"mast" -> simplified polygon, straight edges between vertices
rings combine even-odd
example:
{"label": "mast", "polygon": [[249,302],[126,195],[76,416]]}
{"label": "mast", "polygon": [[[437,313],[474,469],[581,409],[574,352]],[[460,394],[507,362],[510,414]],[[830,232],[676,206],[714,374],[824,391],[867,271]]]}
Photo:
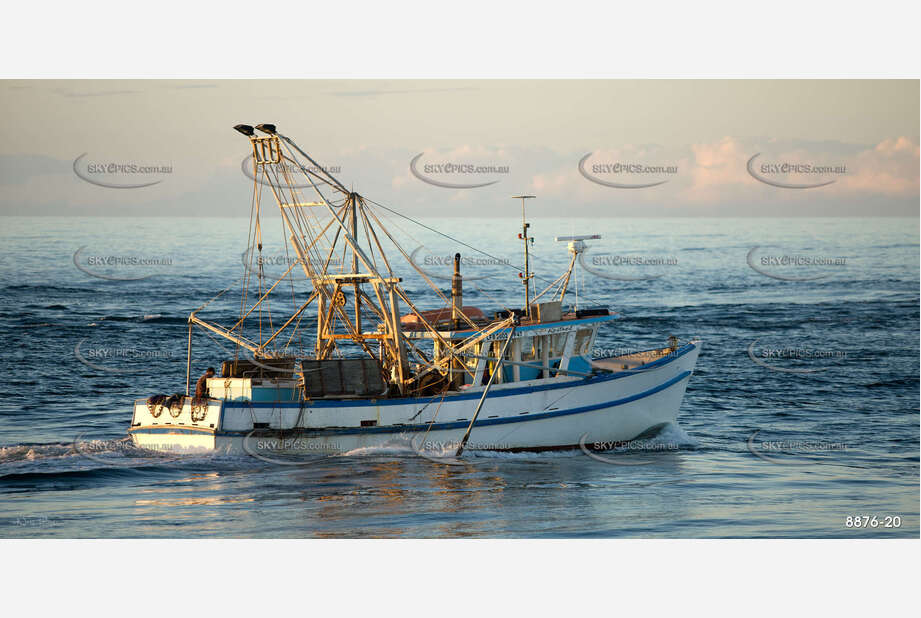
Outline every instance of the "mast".
{"label": "mast", "polygon": [[[513,199],[521,199],[522,203],[522,233],[518,235],[524,244],[524,272],[521,276],[525,287],[525,311],[528,318],[532,317],[531,316],[530,285],[530,281],[533,276],[529,268],[529,237],[528,235],[529,223],[526,222],[525,207],[525,199],[533,199],[537,196],[529,195],[520,195],[518,196],[513,196]],[[530,242],[534,242],[531,238]]]}
{"label": "mast", "polygon": [[[358,232],[358,195],[353,192],[349,194],[348,201],[350,203],[351,229],[352,236],[357,239],[359,237]],[[354,309],[355,323],[356,332],[361,332],[362,328],[361,319],[361,290],[360,283],[357,279],[354,285],[354,301],[355,305]],[[358,274],[358,259],[353,250],[351,268],[353,274]]]}
{"label": "mast", "polygon": [[456,253],[454,257],[454,269],[452,277],[451,296],[451,317],[453,328],[458,330],[461,326],[461,317],[463,313],[463,279],[460,271],[461,257],[461,253]]}
{"label": "mast", "polygon": [[[357,192],[350,191],[272,124],[261,124],[254,127],[266,135],[259,137],[249,125],[239,125],[235,128],[250,139],[256,171],[254,181],[268,186],[279,207],[282,219],[297,257],[313,286],[317,305],[316,360],[328,359],[335,354],[341,356],[340,345],[351,341],[379,363],[382,371],[402,393],[413,378],[410,371],[408,344],[403,336],[400,303],[405,302],[418,314],[399,286],[401,278],[394,276],[377,236],[370,226],[364,200]],[[307,202],[298,196],[301,188],[312,189],[320,199],[315,202]],[[372,313],[378,323],[377,332],[365,332],[366,313]],[[354,311],[346,311],[347,298],[342,291],[348,288],[353,290]],[[291,176],[300,170],[308,184],[296,184]],[[360,220],[365,222],[365,248],[360,241]],[[288,327],[306,306],[305,304],[281,328]],[[314,167],[309,168],[297,161],[298,153]],[[375,262],[382,259],[387,272],[382,274]],[[374,339],[379,343],[376,353],[367,343]],[[254,354],[264,355],[269,352],[261,346]],[[364,285],[369,285],[373,293],[367,294]],[[331,262],[341,256],[342,262]],[[274,339],[282,329],[269,338]]]}

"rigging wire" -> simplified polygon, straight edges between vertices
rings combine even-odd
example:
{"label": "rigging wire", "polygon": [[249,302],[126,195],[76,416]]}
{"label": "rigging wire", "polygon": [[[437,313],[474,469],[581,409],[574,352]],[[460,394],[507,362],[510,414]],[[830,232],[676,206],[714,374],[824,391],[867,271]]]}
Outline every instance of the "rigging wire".
{"label": "rigging wire", "polygon": [[[421,222],[375,201],[367,197],[361,196],[367,201],[415,224],[474,251],[497,261],[497,264],[507,266],[519,272],[523,272],[523,267],[510,264],[491,254],[467,243],[461,240],[444,233]],[[550,284],[556,281],[532,273],[533,277]]]}

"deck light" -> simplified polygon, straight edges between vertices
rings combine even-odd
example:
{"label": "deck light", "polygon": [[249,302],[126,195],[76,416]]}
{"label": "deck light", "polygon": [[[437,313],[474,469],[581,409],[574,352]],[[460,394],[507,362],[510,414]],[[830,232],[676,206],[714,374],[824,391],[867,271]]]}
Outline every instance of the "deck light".
{"label": "deck light", "polygon": [[265,123],[259,124],[255,128],[267,134],[272,135],[276,134],[276,127],[274,124]]}
{"label": "deck light", "polygon": [[237,131],[249,137],[254,136],[254,130],[252,126],[243,124],[239,124],[232,127]]}

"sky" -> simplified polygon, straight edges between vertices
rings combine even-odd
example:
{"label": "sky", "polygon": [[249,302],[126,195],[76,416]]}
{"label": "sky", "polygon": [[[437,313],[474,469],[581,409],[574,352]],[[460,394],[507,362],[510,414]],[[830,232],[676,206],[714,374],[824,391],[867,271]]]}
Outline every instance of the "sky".
{"label": "sky", "polygon": [[195,216],[248,217],[252,182],[243,171],[250,144],[231,128],[236,124],[273,123],[347,186],[380,203],[414,216],[514,216],[521,206],[509,197],[525,193],[537,196],[528,206],[531,214],[582,217],[682,217],[919,216],[919,81],[911,80],[3,80],[0,84],[4,141],[0,145],[0,215]]}

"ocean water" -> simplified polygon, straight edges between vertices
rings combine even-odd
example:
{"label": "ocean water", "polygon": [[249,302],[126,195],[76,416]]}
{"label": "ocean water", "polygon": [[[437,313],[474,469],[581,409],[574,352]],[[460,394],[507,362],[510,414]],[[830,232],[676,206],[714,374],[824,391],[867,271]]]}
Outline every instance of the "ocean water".
{"label": "ocean water", "polygon": [[[704,347],[675,426],[592,458],[581,451],[528,454],[466,453],[461,465],[445,465],[419,456],[406,444],[278,464],[249,457],[158,455],[132,448],[126,437],[133,399],[185,390],[186,315],[231,286],[200,315],[227,324],[239,313],[248,219],[18,218],[0,217],[0,334],[4,343],[0,363],[0,537],[638,537],[642,538],[755,537],[887,538],[919,535],[919,242],[918,219],[556,219],[532,216],[533,264],[540,284],[556,279],[568,262],[566,243],[553,241],[559,235],[598,234],[577,269],[572,296],[582,306],[607,305],[622,315],[595,343],[598,356],[662,345],[668,336],[701,339]],[[450,255],[463,253],[465,302],[489,310],[521,305],[519,219],[423,219],[423,223],[490,254],[486,255],[382,210],[378,213],[422,269],[447,291]],[[279,220],[263,221],[265,274],[280,277],[288,264]],[[193,378],[232,353],[226,344],[197,333],[193,350]],[[396,267],[420,309],[443,306],[406,262]],[[306,283],[295,274],[270,307],[276,325],[304,294]],[[291,345],[310,347],[308,334]]]}

